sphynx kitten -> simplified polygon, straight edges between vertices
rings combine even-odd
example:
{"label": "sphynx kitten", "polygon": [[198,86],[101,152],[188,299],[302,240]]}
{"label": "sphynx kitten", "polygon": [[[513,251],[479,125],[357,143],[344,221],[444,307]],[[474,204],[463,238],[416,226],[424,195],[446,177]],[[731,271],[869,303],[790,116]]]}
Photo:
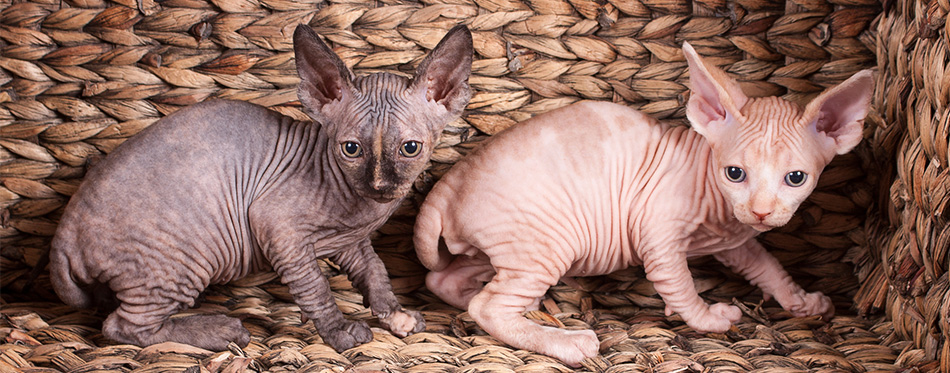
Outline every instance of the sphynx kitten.
{"label": "sphynx kitten", "polygon": [[600,102],[584,102],[539,115],[499,133],[452,168],[432,189],[418,213],[414,241],[418,256],[430,271],[426,283],[430,290],[451,305],[466,310],[484,330],[509,345],[549,355],[572,365],[598,354],[599,341],[593,330],[564,330],[537,325],[521,315],[527,310],[537,309],[548,288],[566,276],[603,275],[640,264],[666,304],[667,314],[678,313],[694,330],[723,332],[741,317],[739,308],[725,303],[707,305],[696,293],[686,258],[710,254],[744,277],[796,316],[817,315],[832,317],[834,310],[829,298],[818,292],[807,294],[754,238],[760,233],[785,224],[816,185],[821,172],[835,155],[850,151],[860,140],[873,84],[870,71],[862,71],[818,97],[804,108],[776,97],[750,98],[721,69],[705,64],[689,44],[683,46],[689,64],[691,91],[686,113],[693,127],[671,127],[625,106]]}
{"label": "sphynx kitten", "polygon": [[144,346],[170,340],[213,350],[224,350],[230,341],[245,347],[250,335],[238,319],[220,315],[169,316],[192,305],[207,285],[225,283],[272,267],[288,287],[305,321],[312,320],[321,337],[338,352],[372,340],[372,333],[366,322],[347,320],[335,304],[329,286],[318,265],[318,258],[329,257],[345,271],[382,325],[401,337],[424,329],[421,313],[402,309],[394,295],[384,265],[371,246],[369,234],[382,225],[401,202],[426,164],[445,125],[459,116],[471,95],[468,83],[473,52],[471,33],[463,26],[453,28],[419,66],[413,81],[386,72],[353,78],[349,70],[309,26],[301,25],[294,32],[296,63],[299,75],[298,98],[315,122],[298,122],[250,103],[218,100],[194,105],[163,118],[123,144],[90,171],[67,207],[51,246],[51,278],[60,299],[75,307],[92,307],[96,301],[92,295],[103,289],[114,294],[119,305],[103,322],[103,334],[116,341]]}

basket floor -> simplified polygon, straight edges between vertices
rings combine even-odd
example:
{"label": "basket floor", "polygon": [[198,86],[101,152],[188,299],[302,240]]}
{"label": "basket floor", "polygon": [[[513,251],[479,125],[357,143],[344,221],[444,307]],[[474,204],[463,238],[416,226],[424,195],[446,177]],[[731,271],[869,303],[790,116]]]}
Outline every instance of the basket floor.
{"label": "basket floor", "polygon": [[[242,349],[232,345],[231,351],[213,352],[171,342],[143,348],[116,344],[102,336],[100,329],[103,316],[87,310],[76,310],[57,302],[25,302],[20,294],[3,294],[0,334],[6,340],[0,347],[0,372],[21,370],[26,372],[65,371],[187,371],[191,372],[294,371],[321,372],[363,371],[405,372],[416,371],[456,372],[510,371],[525,372],[560,372],[575,371],[554,358],[511,348],[488,336],[463,312],[443,304],[424,289],[399,298],[407,308],[422,310],[427,323],[426,331],[401,339],[380,328],[377,321],[361,303],[361,296],[343,280],[330,278],[338,305],[349,318],[366,320],[373,328],[375,341],[338,353],[323,343],[311,323],[301,324],[299,308],[290,301],[286,287],[272,282],[256,286],[213,286],[206,291],[199,306],[184,313],[220,313],[241,318],[253,337],[250,344]],[[761,371],[775,372],[828,371],[862,372],[899,370],[902,363],[898,357],[905,342],[888,343],[887,322],[877,323],[847,313],[849,299],[835,299],[840,313],[828,323],[815,317],[793,318],[772,302],[761,304],[738,302],[746,307],[742,320],[729,332],[700,334],[689,329],[677,316],[665,317],[661,308],[629,306],[606,307],[595,303],[589,294],[564,286],[552,288],[540,311],[528,314],[529,318],[548,325],[562,325],[567,328],[593,328],[601,340],[601,356],[587,360],[576,371],[611,372],[654,372]]]}

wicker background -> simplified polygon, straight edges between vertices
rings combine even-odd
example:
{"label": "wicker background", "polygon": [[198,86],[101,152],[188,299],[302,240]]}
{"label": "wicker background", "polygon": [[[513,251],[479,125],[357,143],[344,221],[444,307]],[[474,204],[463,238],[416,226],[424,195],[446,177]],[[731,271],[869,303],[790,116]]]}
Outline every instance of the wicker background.
{"label": "wicker background", "polygon": [[[683,122],[688,76],[679,46],[685,41],[739,79],[749,95],[780,95],[801,102],[863,68],[879,66],[879,83],[863,146],[831,163],[818,188],[788,225],[761,238],[804,287],[834,295],[840,317],[828,324],[811,319],[789,319],[771,303],[752,309],[733,334],[704,339],[687,330],[677,318],[663,318],[661,304],[639,269],[580,281],[580,288],[556,287],[538,319],[550,323],[594,327],[604,342],[604,360],[584,366],[596,371],[632,364],[657,371],[711,367],[872,370],[916,365],[932,369],[940,352],[947,368],[947,258],[947,173],[947,60],[946,1],[808,0],[787,1],[591,0],[302,1],[280,0],[47,0],[23,2],[0,1],[0,287],[4,296],[0,333],[11,343],[0,349],[0,364],[68,369],[99,369],[94,361],[110,361],[122,369],[202,362],[203,369],[299,367],[326,368],[316,362],[395,369],[494,366],[568,369],[544,357],[493,345],[461,312],[442,306],[423,288],[424,271],[412,252],[410,231],[416,207],[431,183],[482,139],[532,115],[585,99],[618,101],[664,119]],[[184,106],[216,97],[251,101],[303,120],[296,97],[291,34],[298,22],[311,24],[357,74],[384,70],[407,75],[449,28],[462,22],[472,28],[476,53],[471,84],[477,90],[463,118],[448,126],[428,172],[417,183],[417,192],[379,233],[375,242],[405,305],[425,310],[430,332],[401,341],[381,331],[373,345],[331,355],[308,324],[301,326],[285,290],[270,273],[210,290],[198,312],[223,310],[242,317],[256,339],[249,348],[224,355],[166,346],[152,350],[110,345],[96,331],[99,316],[57,305],[43,267],[43,257],[65,203],[81,181],[87,159],[102,156],[157,119]],[[708,260],[692,268],[702,294],[710,300],[762,299],[755,289]],[[348,282],[328,264],[339,304],[350,317],[369,318]],[[895,322],[874,318],[884,310]],[[856,310],[873,321],[851,317]]]}
{"label": "wicker background", "polygon": [[870,141],[874,146],[873,157],[880,172],[874,183],[877,203],[869,215],[867,230],[873,248],[860,268],[861,277],[865,279],[856,299],[859,310],[885,309],[899,338],[911,341],[922,349],[927,358],[940,358],[942,372],[950,371],[950,259],[947,255],[950,248],[950,174],[948,167],[950,132],[950,28],[947,17],[950,6],[947,1],[901,1],[889,3],[877,26],[877,64],[881,73],[878,77],[874,105],[880,109],[871,119],[878,127]]}

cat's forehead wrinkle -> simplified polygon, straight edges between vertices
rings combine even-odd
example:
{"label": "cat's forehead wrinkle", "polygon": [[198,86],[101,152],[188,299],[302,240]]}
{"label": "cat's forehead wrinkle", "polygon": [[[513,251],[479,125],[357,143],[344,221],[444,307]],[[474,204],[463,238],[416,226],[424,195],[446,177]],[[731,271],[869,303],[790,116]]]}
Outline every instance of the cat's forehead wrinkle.
{"label": "cat's forehead wrinkle", "polygon": [[357,91],[357,98],[354,103],[353,112],[358,113],[360,121],[371,121],[379,128],[385,128],[398,123],[408,121],[412,114],[411,107],[408,100],[408,87],[410,81],[406,78],[387,73],[377,73],[354,78],[354,85]]}
{"label": "cat's forehead wrinkle", "polygon": [[794,147],[800,144],[802,129],[800,118],[803,111],[801,107],[796,104],[777,97],[752,98],[743,108],[743,116],[739,131],[738,138],[744,138],[742,142],[755,143],[768,148]]}
{"label": "cat's forehead wrinkle", "polygon": [[794,103],[780,98],[781,97],[769,97],[753,98],[742,108],[742,114],[746,122],[746,126],[791,127],[799,126],[799,119],[802,114],[803,110],[800,106]]}
{"label": "cat's forehead wrinkle", "polygon": [[387,94],[400,94],[406,90],[410,82],[408,78],[403,77],[388,73],[376,73],[360,76],[354,79],[354,86],[364,95]]}
{"label": "cat's forehead wrinkle", "polygon": [[752,98],[742,109],[742,118],[736,118],[739,122],[731,136],[731,145],[721,148],[731,154],[726,157],[747,165],[758,164],[765,158],[790,165],[806,163],[806,159],[802,158],[802,151],[806,146],[806,141],[801,120],[803,109],[798,105],[777,97]]}

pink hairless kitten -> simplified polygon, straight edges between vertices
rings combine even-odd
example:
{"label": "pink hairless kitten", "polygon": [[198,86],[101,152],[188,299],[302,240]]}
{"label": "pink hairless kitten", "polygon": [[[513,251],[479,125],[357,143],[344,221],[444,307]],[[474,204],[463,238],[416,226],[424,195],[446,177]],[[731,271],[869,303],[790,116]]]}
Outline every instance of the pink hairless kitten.
{"label": "pink hairless kitten", "polygon": [[870,71],[864,70],[819,96],[804,108],[776,97],[748,98],[733,79],[714,66],[705,64],[689,44],[683,46],[689,64],[691,93],[686,112],[693,128],[668,126],[625,106],[601,102],[583,102],[540,115],[496,135],[454,167],[434,186],[421,208],[415,228],[415,246],[422,263],[432,271],[426,279],[429,289],[449,304],[464,309],[487,332],[509,345],[553,356],[573,365],[598,354],[599,342],[593,330],[564,330],[535,324],[521,314],[538,307],[540,298],[563,277],[601,275],[640,264],[666,304],[667,314],[677,313],[696,331],[723,332],[741,317],[739,308],[725,303],[707,304],[697,294],[686,262],[689,257],[711,255],[756,285],[794,315],[834,315],[830,299],[819,292],[806,293],[754,238],[760,233],[785,224],[818,183],[820,173],[836,154],[848,153],[862,138],[862,125],[867,112],[873,83]]}

